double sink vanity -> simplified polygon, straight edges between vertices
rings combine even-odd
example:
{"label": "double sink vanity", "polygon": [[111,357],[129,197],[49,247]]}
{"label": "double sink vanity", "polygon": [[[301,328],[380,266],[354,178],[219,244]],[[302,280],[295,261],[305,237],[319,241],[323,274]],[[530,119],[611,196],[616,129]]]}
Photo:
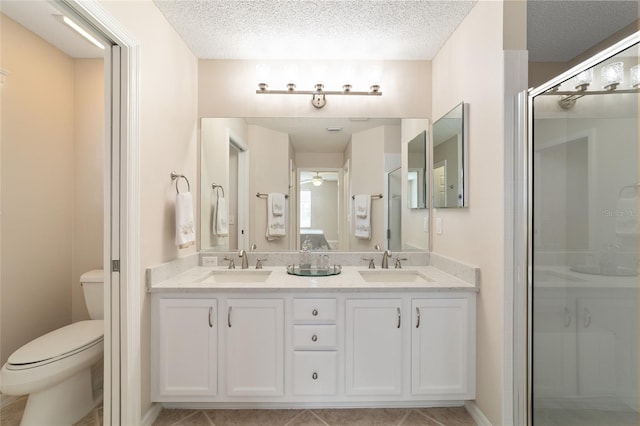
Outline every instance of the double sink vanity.
{"label": "double sink vanity", "polygon": [[[475,398],[475,308],[479,270],[430,253],[422,266],[403,265],[403,269],[369,269],[365,266],[342,266],[340,274],[320,277],[288,275],[286,265],[232,270],[222,266],[202,266],[204,254],[198,254],[147,270],[147,284],[151,297],[151,399],[173,407],[209,408],[343,407],[455,405]],[[268,264],[277,264],[284,259],[271,258]]]}

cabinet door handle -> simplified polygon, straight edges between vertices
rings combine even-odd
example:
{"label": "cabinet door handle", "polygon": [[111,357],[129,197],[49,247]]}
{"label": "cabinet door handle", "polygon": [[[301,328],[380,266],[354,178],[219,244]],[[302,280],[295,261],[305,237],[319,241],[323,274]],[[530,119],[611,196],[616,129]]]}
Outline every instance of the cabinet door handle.
{"label": "cabinet door handle", "polygon": [[210,328],[213,327],[212,313],[213,313],[213,307],[209,307],[209,311],[208,318],[209,326]]}
{"label": "cabinet door handle", "polygon": [[590,326],[591,322],[591,314],[589,309],[588,308],[584,308],[584,328],[588,328]]}
{"label": "cabinet door handle", "polygon": [[572,318],[570,310],[566,307],[564,309],[564,324],[566,328],[570,326],[572,321]]}
{"label": "cabinet door handle", "polygon": [[318,376],[317,372],[313,372],[312,377],[313,380],[317,380]]}
{"label": "cabinet door handle", "polygon": [[417,317],[416,328],[419,328],[420,324],[420,318],[421,320],[420,311],[419,307],[416,307],[416,313]]}
{"label": "cabinet door handle", "polygon": [[313,342],[316,342],[318,339],[317,335],[314,334],[311,339]]}
{"label": "cabinet door handle", "polygon": [[313,309],[312,314],[313,316],[317,316],[318,315],[318,311],[317,309]]}
{"label": "cabinet door handle", "polygon": [[401,311],[400,307],[397,307],[397,328],[400,328],[401,326]]}
{"label": "cabinet door handle", "polygon": [[228,327],[231,328],[231,318],[232,306],[230,306],[229,305],[227,318],[228,322]]}

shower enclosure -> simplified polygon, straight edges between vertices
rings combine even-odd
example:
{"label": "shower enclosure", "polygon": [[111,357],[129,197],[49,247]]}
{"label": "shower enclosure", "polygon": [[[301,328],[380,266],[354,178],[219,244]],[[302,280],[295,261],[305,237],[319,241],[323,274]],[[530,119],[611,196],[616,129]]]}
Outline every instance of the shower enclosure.
{"label": "shower enclosure", "polygon": [[622,42],[570,72],[530,93],[530,182],[529,259],[531,277],[529,289],[531,414],[534,425],[640,425],[638,384],[639,376],[639,308],[638,246],[639,242],[638,210],[639,156],[638,35]]}

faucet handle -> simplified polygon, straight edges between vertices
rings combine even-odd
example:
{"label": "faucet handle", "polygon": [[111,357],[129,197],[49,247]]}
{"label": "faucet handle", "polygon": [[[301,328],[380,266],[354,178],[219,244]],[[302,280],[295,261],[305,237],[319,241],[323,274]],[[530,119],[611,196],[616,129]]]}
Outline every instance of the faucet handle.
{"label": "faucet handle", "polygon": [[395,258],[395,269],[402,269],[402,266],[401,261],[406,261],[409,259],[405,258]]}
{"label": "faucet handle", "polygon": [[234,258],[224,257],[224,260],[229,261],[228,269],[235,269],[235,260]]}
{"label": "faucet handle", "polygon": [[374,260],[373,258],[364,258],[363,256],[362,260],[367,261],[369,262],[368,267],[370,269],[375,269],[375,265]]}
{"label": "faucet handle", "polygon": [[255,269],[263,269],[263,266],[262,262],[266,261],[268,259],[263,259],[257,258],[256,261]]}

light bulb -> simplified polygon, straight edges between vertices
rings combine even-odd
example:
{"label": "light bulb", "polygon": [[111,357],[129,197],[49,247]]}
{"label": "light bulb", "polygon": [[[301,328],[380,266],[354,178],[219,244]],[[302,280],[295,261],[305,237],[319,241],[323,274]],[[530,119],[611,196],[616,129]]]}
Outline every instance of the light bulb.
{"label": "light bulb", "polygon": [[630,83],[631,87],[636,88],[640,85],[640,65],[634,65],[630,70]]}
{"label": "light bulb", "polygon": [[601,77],[604,90],[614,90],[622,82],[623,78],[624,71],[624,67],[622,62],[617,62],[606,65],[602,68],[601,73]]}

